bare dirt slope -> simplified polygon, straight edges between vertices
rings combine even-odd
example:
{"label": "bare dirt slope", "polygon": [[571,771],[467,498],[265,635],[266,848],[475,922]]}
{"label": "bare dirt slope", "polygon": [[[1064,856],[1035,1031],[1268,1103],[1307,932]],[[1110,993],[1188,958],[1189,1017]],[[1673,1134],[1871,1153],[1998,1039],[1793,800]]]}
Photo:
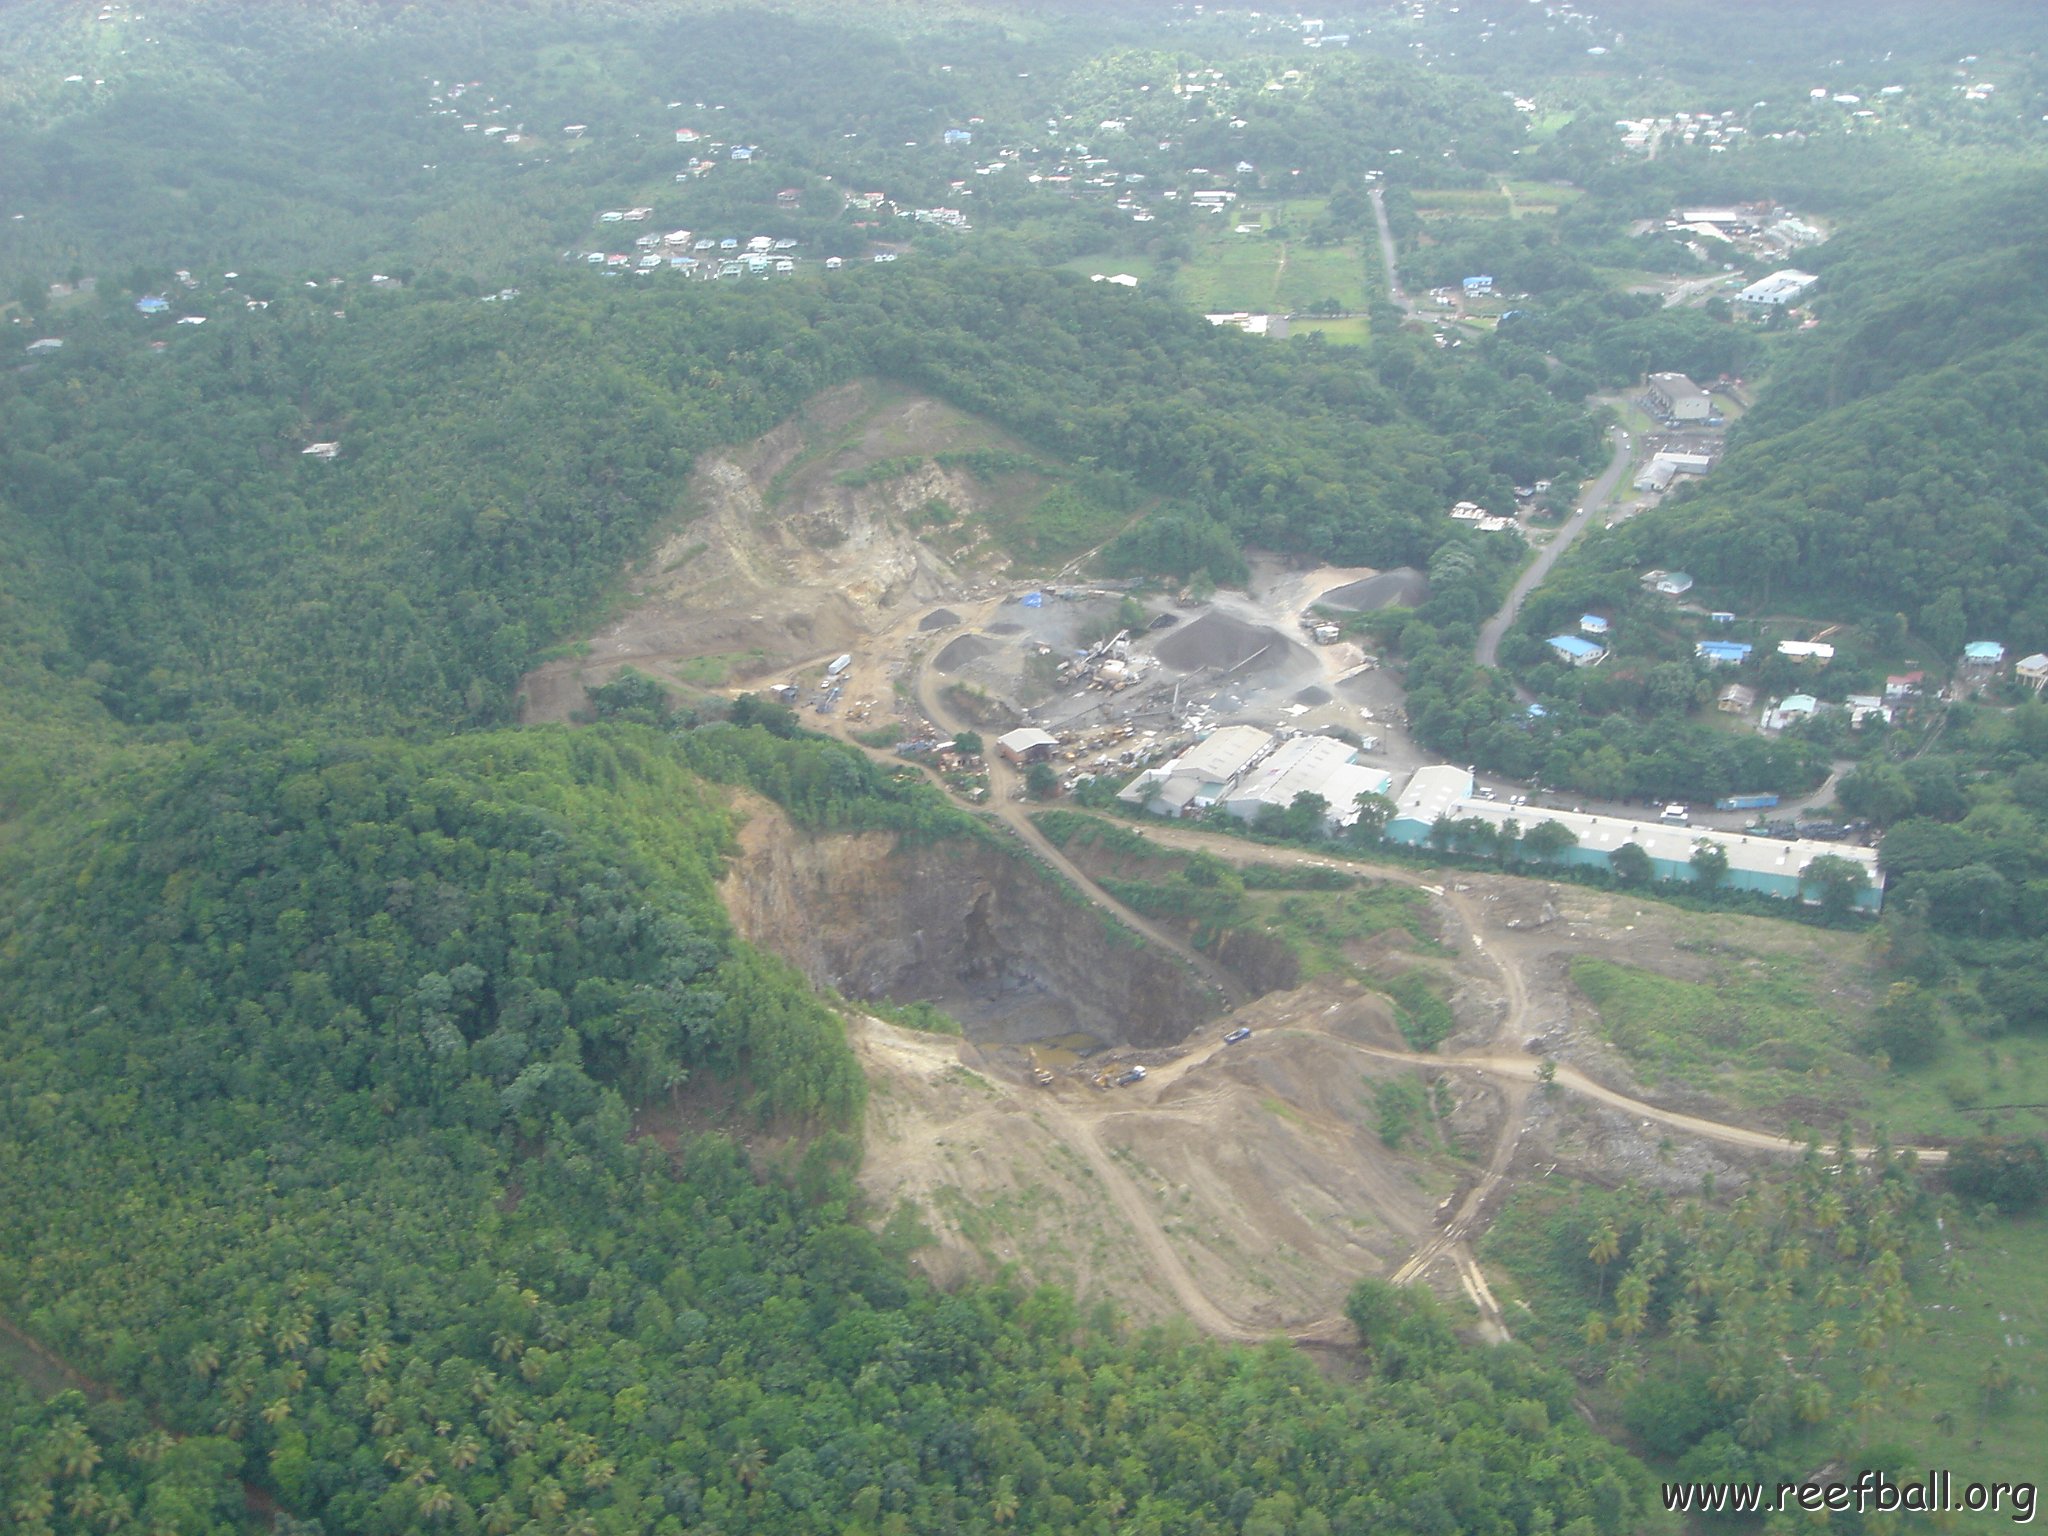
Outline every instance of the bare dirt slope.
{"label": "bare dirt slope", "polygon": [[1407,1064],[1375,1060],[1320,1032],[1259,1029],[1286,1014],[1321,1013],[1332,1000],[1373,1013],[1369,998],[1276,994],[1238,1015],[1256,1028],[1252,1040],[1220,1046],[1220,1026],[1207,1027],[1182,1056],[1133,1088],[1101,1090],[1070,1077],[1041,1089],[965,1041],[914,1034],[874,1020],[856,1020],[852,1036],[872,1084],[863,1185],[885,1211],[909,1201],[936,1239],[922,1260],[940,1281],[1015,1266],[1021,1279],[1070,1285],[1084,1302],[1107,1298],[1140,1320],[1185,1315],[1209,1332],[1232,1338],[1327,1332],[1358,1276],[1388,1273],[1412,1251],[1451,1182],[1440,1157],[1389,1153],[1371,1126],[1374,1081],[1415,1070]]}
{"label": "bare dirt slope", "polygon": [[[680,496],[681,513],[647,558],[626,572],[623,605],[577,655],[545,663],[523,681],[523,719],[559,721],[584,706],[587,689],[630,665],[654,676],[709,685],[779,679],[790,667],[854,649],[879,632],[916,624],[933,606],[970,588],[968,571],[997,562],[985,549],[969,548],[944,559],[916,536],[926,508],[937,502],[969,517],[1006,488],[931,460],[951,449],[1002,446],[992,428],[928,397],[863,380],[819,394],[795,417],[752,443],[703,455]],[[900,463],[903,472],[869,475]]]}

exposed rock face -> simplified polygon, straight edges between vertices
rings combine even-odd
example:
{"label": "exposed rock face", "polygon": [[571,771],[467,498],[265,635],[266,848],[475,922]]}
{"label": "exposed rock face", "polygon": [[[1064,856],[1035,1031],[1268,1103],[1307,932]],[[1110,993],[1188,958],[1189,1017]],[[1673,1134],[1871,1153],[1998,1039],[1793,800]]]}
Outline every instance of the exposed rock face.
{"label": "exposed rock face", "polygon": [[[647,557],[626,571],[625,601],[613,619],[588,639],[586,653],[541,664],[523,682],[523,720],[565,720],[587,706],[587,691],[630,665],[660,677],[672,663],[715,656],[732,683],[779,678],[790,666],[857,646],[904,614],[953,597],[963,584],[953,565],[917,536],[933,508],[958,518],[987,513],[994,491],[970,472],[944,467],[931,456],[952,447],[967,419],[924,397],[910,396],[878,406],[869,387],[857,383],[821,393],[796,417],[751,442],[703,454],[680,494],[678,515]],[[980,550],[968,558],[984,568],[994,557]]]}
{"label": "exposed rock face", "polygon": [[1115,1043],[1156,1046],[1174,1043],[1216,1010],[1196,982],[1175,959],[1138,946],[1089,906],[1069,901],[1028,861],[966,837],[910,844],[889,833],[806,836],[771,808],[751,803],[740,856],[721,889],[741,936],[787,958],[814,981],[854,998],[932,1001],[956,1015],[978,1043],[1015,1043],[1083,1030]]}

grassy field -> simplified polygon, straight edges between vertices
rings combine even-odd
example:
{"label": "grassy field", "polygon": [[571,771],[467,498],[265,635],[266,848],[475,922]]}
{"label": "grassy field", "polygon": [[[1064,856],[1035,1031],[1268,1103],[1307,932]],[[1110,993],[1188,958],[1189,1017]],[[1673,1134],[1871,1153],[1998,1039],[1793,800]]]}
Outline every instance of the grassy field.
{"label": "grassy field", "polygon": [[1138,278],[1142,286],[1157,281],[1157,267],[1151,259],[1141,255],[1106,253],[1089,253],[1060,263],[1056,270],[1075,272],[1083,276],[1127,274]]}
{"label": "grassy field", "polygon": [[1500,185],[1512,201],[1516,216],[1554,212],[1577,201],[1585,195],[1582,188],[1558,185],[1548,182],[1507,179]]}
{"label": "grassy field", "polygon": [[[1303,237],[1328,210],[1325,199],[1295,199],[1256,205],[1240,205],[1219,218],[1203,221],[1193,258],[1181,268],[1177,282],[1181,298],[1206,311],[1292,312],[1328,298],[1348,310],[1363,309],[1379,276],[1361,244],[1311,245]],[[1239,234],[1238,227],[1255,224],[1261,233]]]}
{"label": "grassy field", "polygon": [[1033,564],[1058,565],[1111,539],[1138,514],[1113,508],[1078,485],[1056,484],[1042,493],[1010,497],[997,496],[987,505],[983,518],[993,539],[1004,550]]}
{"label": "grassy field", "polygon": [[[1895,1362],[1903,1376],[1920,1384],[1919,1399],[1904,1404],[1895,1400],[1871,1426],[1871,1441],[1901,1447],[1909,1465],[1952,1467],[1958,1480],[1991,1478],[2042,1465],[2042,1426],[2048,1419],[2042,1384],[2048,1381],[2048,1291],[2040,1282],[2048,1267],[2048,1224],[2039,1217],[1948,1221],[1943,1236],[1963,1267],[1954,1285],[1931,1273],[1912,1276],[1926,1331],[1898,1345]],[[2013,1383],[2001,1400],[1983,1391],[1985,1371],[1995,1360],[2003,1364]]]}
{"label": "grassy field", "polygon": [[735,673],[751,673],[765,658],[765,652],[757,649],[746,653],[707,654],[688,658],[671,666],[670,670],[677,679],[686,684],[703,689],[723,688]]}
{"label": "grassy field", "polygon": [[1332,344],[1363,345],[1370,337],[1370,324],[1363,315],[1333,319],[1319,319],[1297,318],[1290,323],[1290,335],[1320,334]]}
{"label": "grassy field", "polygon": [[1368,299],[1368,271],[1360,251],[1354,246],[1315,247],[1300,241],[1236,236],[1237,243],[1205,245],[1179,275],[1179,289],[1186,301],[1206,311],[1293,312],[1323,299],[1333,299],[1345,309],[1363,309]]}
{"label": "grassy field", "polygon": [[1979,1135],[1991,1124],[2004,1134],[2048,1131],[2048,1112],[2020,1108],[1989,1115],[1977,1106],[2048,1101],[2048,1045],[2024,1035],[1983,1042],[1951,1033],[1930,1062],[1908,1070],[1889,1069],[1856,1046],[1866,1005],[1839,988],[1811,959],[1797,954],[1751,955],[1723,949],[1715,954],[1712,980],[1692,982],[1584,956],[1571,962],[1571,983],[1599,1014],[1602,1032],[1649,1084],[1681,1084],[1763,1112],[1780,1123],[1829,1132],[1845,1115],[1864,1127],[1883,1129],[1897,1141]]}
{"label": "grassy field", "polygon": [[1510,213],[1509,198],[1499,190],[1477,189],[1418,189],[1413,195],[1416,212],[1422,216],[1446,216],[1506,218]]}

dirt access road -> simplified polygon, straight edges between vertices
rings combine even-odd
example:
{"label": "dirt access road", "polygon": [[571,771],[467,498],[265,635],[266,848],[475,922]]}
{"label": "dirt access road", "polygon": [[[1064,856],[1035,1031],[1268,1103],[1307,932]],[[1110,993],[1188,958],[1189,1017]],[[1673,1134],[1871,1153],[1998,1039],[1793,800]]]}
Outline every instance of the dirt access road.
{"label": "dirt access road", "polygon": [[[1205,852],[1229,862],[1339,868],[1423,890],[1446,905],[1499,978],[1506,1003],[1490,1044],[1482,1051],[1449,1056],[1338,1042],[1363,1057],[1429,1071],[1468,1074],[1493,1081],[1504,1098],[1499,1127],[1483,1172],[1444,1213],[1392,1276],[1397,1283],[1415,1283],[1449,1262],[1491,1337],[1506,1337],[1505,1322],[1469,1244],[1511,1170],[1521,1139],[1529,1097],[1550,1073],[1547,1091],[1572,1094],[1653,1124],[1741,1150],[1779,1155],[1803,1154],[1806,1144],[1768,1132],[1664,1108],[1608,1087],[1569,1065],[1547,1062],[1520,1049],[1530,1030],[1526,962],[1511,937],[1495,933],[1488,944],[1483,911],[1465,895],[1407,868],[1304,850],[1253,845],[1236,838],[1160,822],[1137,829],[1140,836],[1162,847]],[[1196,1324],[1220,1338],[1245,1339],[1272,1336],[1232,1312],[1205,1288],[1174,1246],[1152,1203],[1113,1158],[1100,1134],[1107,1115],[1048,1094],[1033,1101],[1052,1132],[1086,1161],[1120,1222],[1127,1227],[1148,1271]],[[1038,830],[1018,794],[1022,776],[997,761],[991,763],[991,809],[1020,839],[1102,910],[1163,946],[1215,982],[1235,1008],[1243,991],[1207,957],[1116,901]],[[1173,1111],[1150,1102],[1179,1079],[1214,1059],[1224,1047],[1214,1041],[1161,1071],[1109,1113]],[[941,730],[958,729],[938,699],[939,683],[921,670],[913,690],[920,705]],[[1324,1342],[1344,1337],[1341,1314],[1287,1332],[1300,1343]],[[1312,1025],[1291,1021],[1266,1028],[1337,1039]],[[1408,1223],[1391,1200],[1378,1213],[1398,1230]],[[1939,1165],[1947,1155],[1938,1149],[1919,1149],[1922,1161]]]}

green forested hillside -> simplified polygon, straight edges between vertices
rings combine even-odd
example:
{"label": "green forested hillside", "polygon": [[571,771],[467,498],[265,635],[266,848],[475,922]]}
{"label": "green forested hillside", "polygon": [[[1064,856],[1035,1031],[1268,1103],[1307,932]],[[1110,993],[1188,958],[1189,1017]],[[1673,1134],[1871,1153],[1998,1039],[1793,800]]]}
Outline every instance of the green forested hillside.
{"label": "green forested hillside", "polygon": [[[1285,1347],[1250,1353],[1078,1317],[1068,1297],[995,1286],[942,1295],[909,1276],[915,1233],[859,1206],[850,1178],[865,1086],[837,1020],[792,971],[736,941],[711,890],[731,832],[722,785],[748,783],[806,823],[971,836],[958,815],[765,708],[671,732],[613,722],[578,732],[503,730],[520,672],[597,613],[616,574],[677,507],[695,455],[773,427],[815,391],[867,371],[926,387],[1161,501],[1108,557],[1126,570],[1229,574],[1243,541],[1386,564],[1465,546],[1441,508],[1576,466],[1597,450],[1577,412],[1527,376],[1393,340],[1369,354],[1261,346],[1157,300],[959,255],[775,286],[621,284],[518,254],[519,295],[484,304],[473,280],[517,242],[551,241],[671,159],[589,110],[611,158],[593,180],[540,157],[501,184],[420,109],[425,83],[381,12],[312,19],[222,5],[167,13],[168,70],[123,61],[143,22],[9,18],[9,59],[105,75],[105,102],[11,73],[0,111],[0,191],[43,217],[0,225],[0,261],[29,274],[8,328],[66,344],[0,371],[0,878],[0,1523],[27,1532],[840,1532],[1636,1530],[1647,1515],[1642,1469],[1582,1426],[1569,1383],[1517,1349],[1471,1350],[1425,1296],[1376,1307],[1365,1381],[1338,1387]],[[606,77],[629,6],[557,49],[561,12],[436,17],[499,64],[526,49],[535,112],[674,87],[675,69]],[[733,19],[688,22],[702,89],[773,79],[754,100],[790,104],[841,34]],[[887,48],[809,105],[822,115],[904,109]],[[134,312],[183,249],[239,272],[175,290],[190,328]],[[394,248],[409,255],[404,290],[369,290],[356,269]],[[48,1350],[92,1392],[51,1396]]]}
{"label": "green forested hillside", "polygon": [[[1259,1354],[1083,1324],[1058,1293],[926,1290],[858,1223],[842,1168],[863,1085],[835,1020],[786,969],[734,944],[708,886],[726,822],[685,766],[700,746],[619,728],[474,736],[428,747],[249,737],[225,739],[144,787],[74,854],[20,880],[1,943],[0,1308],[122,1399],[11,1400],[3,1439],[12,1530],[226,1532],[250,1498],[337,1531],[796,1531],[1107,1530],[1120,1514],[1161,1530],[1522,1530],[1537,1518],[1587,1533],[1631,1531],[1644,1505],[1637,1473],[1577,1421],[1569,1383],[1516,1350],[1471,1351],[1424,1296],[1375,1314],[1377,1369],[1366,1388],[1334,1388],[1284,1345]],[[706,767],[752,774],[814,816],[862,785],[855,758],[748,727],[703,736]],[[812,1137],[773,1178],[721,1139],[633,1140],[631,1104],[675,1099],[689,1120],[721,1102]]]}
{"label": "green forested hillside", "polygon": [[[1426,567],[1431,604],[1399,618],[1417,734],[1571,780],[1613,776],[1614,729],[1566,707],[1533,731],[1502,677],[1468,660],[1518,552],[1443,516],[1542,477],[1571,488],[1605,456],[1583,393],[1676,352],[1703,370],[1765,355],[1703,320],[1591,294],[1568,265],[1525,324],[1453,352],[1373,317],[1366,346],[1247,338],[1164,300],[1198,217],[1160,186],[1169,174],[1301,197],[1312,240],[1365,228],[1364,174],[1455,186],[1538,159],[1514,95],[1438,67],[1444,14],[1311,55],[1291,22],[1132,4],[1080,11],[948,1],[772,14],[679,0],[285,7],[249,0],[50,4],[0,8],[0,1000],[0,1529],[40,1533],[739,1533],[1613,1536],[1660,1528],[1641,1465],[1584,1424],[1574,1383],[1518,1344],[1470,1348],[1428,1294],[1359,1291],[1353,1381],[1333,1382],[1287,1345],[1232,1349],[999,1282],[942,1292],[912,1274],[915,1224],[863,1206],[853,1181],[866,1086],[837,1017],[797,974],[737,939],[713,889],[732,844],[731,785],[776,799],[800,826],[988,836],[934,793],[754,702],[570,729],[508,729],[517,678],[599,617],[620,571],[676,513],[696,456],[785,422],[815,392],[867,373],[934,392],[1156,510],[1101,552],[1114,573],[1235,576],[1247,544],[1327,561]],[[1645,527],[1727,583],[1754,538],[1785,594],[1881,589],[1923,629],[2033,612],[2038,453],[2017,397],[2034,378],[2041,208],[1979,239],[1842,242],[1820,331],[1705,496]],[[1979,898],[2002,966],[1985,999],[2021,1027],[2037,851],[1913,783],[1909,888]],[[574,260],[606,207],[647,202],[654,222],[803,240],[805,269],[768,283],[619,278]],[[1810,751],[1647,740],[1624,787],[1816,775]],[[1157,258],[1140,292],[1005,263],[1052,253]],[[1896,229],[1978,227],[1999,190],[1957,188]],[[680,127],[761,153],[689,171]],[[969,206],[974,239],[908,217],[941,200]],[[1159,209],[1147,228],[1111,200],[1135,186]],[[1108,196],[1055,189],[1067,156]],[[1607,153],[1565,132],[1542,163]],[[901,263],[812,264],[888,245]],[[1578,20],[1544,58],[1586,58]],[[1838,145],[1805,157],[1813,181],[1847,158]],[[1521,235],[1532,268],[1560,242]]]}
{"label": "green forested hillside", "polygon": [[1757,409],[1737,430],[1725,461],[1698,491],[1683,494],[1632,530],[1644,553],[1760,603],[1787,599],[1820,602],[1861,616],[1896,613],[1945,654],[1984,632],[2030,647],[2048,635],[2048,439],[2033,403],[2048,380],[2048,183],[2029,173],[1905,191],[1824,250],[1820,329],[1789,354]]}
{"label": "green forested hillside", "polygon": [[[1141,529],[1115,557],[1142,570],[1192,571],[1220,539],[1227,560],[1242,539],[1359,563],[1418,562],[1453,534],[1440,510],[1459,495],[1498,497],[1511,480],[1556,472],[1590,454],[1590,427],[1536,384],[1484,365],[1429,366],[1406,343],[1385,346],[1369,362],[1316,348],[1265,349],[1163,303],[1053,275],[962,262],[916,271],[867,269],[815,287],[622,289],[565,273],[491,306],[442,290],[354,296],[339,319],[324,299],[280,299],[267,311],[223,306],[205,329],[165,333],[120,307],[75,313],[65,353],[0,378],[0,531],[28,568],[12,618],[47,669],[79,679],[119,721],[196,723],[300,709],[374,726],[502,720],[521,669],[596,599],[657,518],[674,508],[696,451],[763,432],[814,391],[868,369],[928,387],[1058,453],[1115,468],[1171,498],[1159,529]],[[299,449],[318,439],[342,444],[334,463],[305,460]]]}

